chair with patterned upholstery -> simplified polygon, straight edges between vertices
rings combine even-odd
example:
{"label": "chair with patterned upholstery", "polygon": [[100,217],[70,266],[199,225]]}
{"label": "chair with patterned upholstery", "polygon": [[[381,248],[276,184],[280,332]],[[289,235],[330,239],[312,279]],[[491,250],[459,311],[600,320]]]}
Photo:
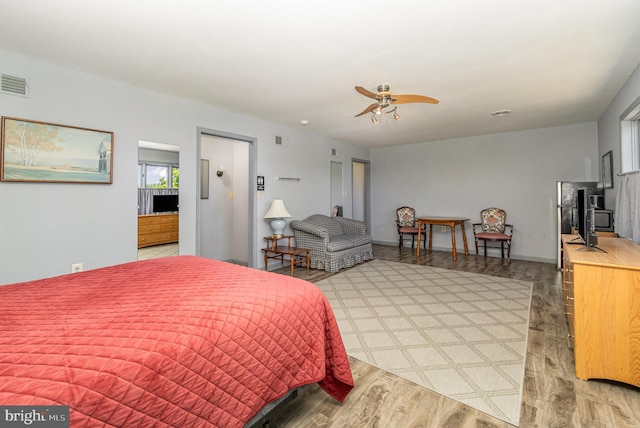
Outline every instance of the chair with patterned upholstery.
{"label": "chair with patterned upholstery", "polygon": [[314,214],[303,220],[294,220],[289,224],[294,233],[296,247],[310,249],[310,267],[316,269],[323,269],[328,272],[334,273],[343,268],[348,268],[365,261],[373,259],[372,237],[368,232],[366,223],[354,219],[344,218],[339,216],[331,217],[320,214]]}
{"label": "chair with patterned upholstery", "polygon": [[[399,248],[403,248],[403,241],[410,236],[412,241],[412,245],[411,247],[413,250],[415,243],[415,238],[418,234],[418,229],[416,225],[415,211],[416,210],[410,207],[404,206],[396,210],[397,217],[396,221],[399,238]],[[422,233],[422,238],[424,242],[424,247],[426,250],[426,233]],[[418,245],[420,245],[419,241]]]}
{"label": "chair with patterned upholstery", "polygon": [[481,211],[481,223],[472,223],[475,242],[476,258],[478,254],[478,241],[481,240],[484,242],[484,255],[487,256],[487,242],[500,243],[501,253],[502,258],[504,258],[504,244],[507,243],[507,257],[510,262],[510,255],[511,243],[513,232],[513,225],[506,223],[506,212],[502,209],[493,207],[485,209]]}

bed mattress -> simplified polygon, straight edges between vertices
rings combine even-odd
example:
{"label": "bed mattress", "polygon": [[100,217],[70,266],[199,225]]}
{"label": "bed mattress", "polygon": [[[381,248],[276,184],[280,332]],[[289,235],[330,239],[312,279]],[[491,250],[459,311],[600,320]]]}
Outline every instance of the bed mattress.
{"label": "bed mattress", "polygon": [[325,297],[315,285],[299,279],[194,256],[177,256],[124,264],[85,272],[0,287],[0,404],[5,405],[69,405],[71,426],[132,426],[229,427],[242,426],[266,404],[281,397],[290,389],[315,382],[338,401],[342,401],[354,385],[347,357],[333,313]]}

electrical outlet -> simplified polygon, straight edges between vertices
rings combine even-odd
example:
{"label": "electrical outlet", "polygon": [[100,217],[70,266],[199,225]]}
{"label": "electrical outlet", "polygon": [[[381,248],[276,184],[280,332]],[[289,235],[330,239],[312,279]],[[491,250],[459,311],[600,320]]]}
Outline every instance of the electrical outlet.
{"label": "electrical outlet", "polygon": [[446,226],[441,226],[441,232],[446,232]]}
{"label": "electrical outlet", "polygon": [[71,265],[71,272],[74,273],[82,272],[83,270],[83,263],[76,263]]}

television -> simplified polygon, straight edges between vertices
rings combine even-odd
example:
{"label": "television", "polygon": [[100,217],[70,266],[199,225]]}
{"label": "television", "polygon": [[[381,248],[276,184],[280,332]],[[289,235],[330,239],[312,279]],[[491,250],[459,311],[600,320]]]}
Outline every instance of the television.
{"label": "television", "polygon": [[614,212],[611,210],[607,210],[604,209],[600,210],[595,210],[594,216],[595,218],[595,230],[598,231],[614,232]]}
{"label": "television", "polygon": [[598,237],[595,231],[595,224],[596,226],[595,216],[596,210],[592,205],[588,189],[584,188],[579,188],[577,191],[576,201],[577,217],[577,229],[582,241],[586,248],[595,248],[601,250],[597,247],[598,241]]}
{"label": "television", "polygon": [[166,194],[159,195],[153,195],[153,207],[152,211],[155,213],[172,212],[178,212],[179,208],[178,201],[179,203],[179,198],[177,194],[170,195]]}

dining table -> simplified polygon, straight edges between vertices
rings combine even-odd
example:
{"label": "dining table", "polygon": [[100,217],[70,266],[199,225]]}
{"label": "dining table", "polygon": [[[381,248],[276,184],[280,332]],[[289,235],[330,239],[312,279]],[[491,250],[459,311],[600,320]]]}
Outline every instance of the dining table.
{"label": "dining table", "polygon": [[418,229],[418,244],[415,256],[420,257],[420,242],[422,230],[427,224],[429,227],[429,237],[428,252],[432,252],[432,247],[433,225],[439,225],[445,227],[449,227],[451,231],[452,253],[453,261],[457,260],[455,229],[455,225],[460,225],[463,239],[465,256],[469,255],[465,227],[465,222],[470,221],[470,218],[460,217],[434,216],[421,216],[416,218]]}

